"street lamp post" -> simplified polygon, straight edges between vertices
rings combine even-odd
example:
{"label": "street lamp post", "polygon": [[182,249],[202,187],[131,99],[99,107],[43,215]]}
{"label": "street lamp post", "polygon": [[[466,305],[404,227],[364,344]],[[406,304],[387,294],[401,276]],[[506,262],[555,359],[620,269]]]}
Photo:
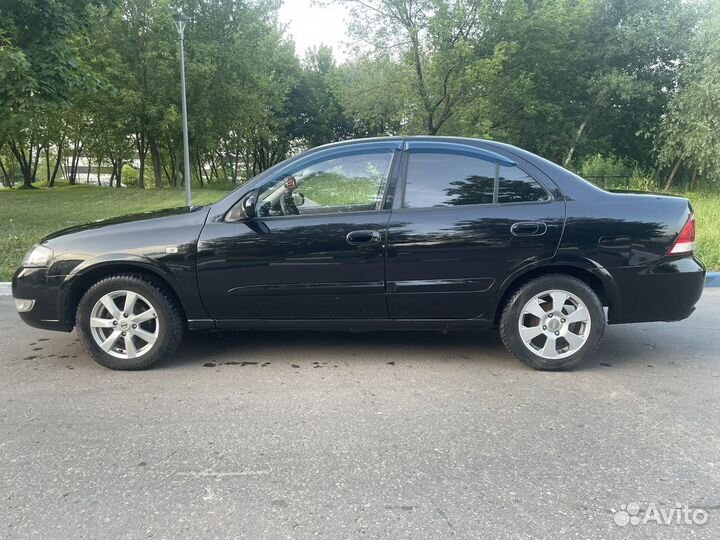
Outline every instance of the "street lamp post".
{"label": "street lamp post", "polygon": [[180,37],[180,58],[181,80],[182,104],[183,137],[184,153],[184,167],[185,193],[186,205],[188,208],[192,207],[192,199],[189,152],[189,143],[187,113],[186,90],[185,74],[184,55],[184,30],[189,18],[181,13],[177,13],[173,18]]}

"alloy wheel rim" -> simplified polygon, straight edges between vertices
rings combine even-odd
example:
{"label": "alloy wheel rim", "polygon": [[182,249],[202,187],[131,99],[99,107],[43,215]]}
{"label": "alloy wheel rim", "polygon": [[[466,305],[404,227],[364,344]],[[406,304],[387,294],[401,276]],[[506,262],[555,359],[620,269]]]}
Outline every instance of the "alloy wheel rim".
{"label": "alloy wheel rim", "polygon": [[591,325],[591,319],[589,311],[585,303],[577,296],[565,290],[552,289],[539,293],[529,300],[522,309],[518,323],[519,334],[524,345],[533,353],[543,358],[555,360],[565,358],[579,351],[586,343],[590,333]]}
{"label": "alloy wheel rim", "polygon": [[106,294],[99,299],[91,310],[90,319],[90,328],[92,337],[100,349],[114,357],[121,359],[135,359],[148,353],[153,347],[159,337],[160,325],[157,312],[152,304],[143,296],[135,292],[126,290],[118,290]]}

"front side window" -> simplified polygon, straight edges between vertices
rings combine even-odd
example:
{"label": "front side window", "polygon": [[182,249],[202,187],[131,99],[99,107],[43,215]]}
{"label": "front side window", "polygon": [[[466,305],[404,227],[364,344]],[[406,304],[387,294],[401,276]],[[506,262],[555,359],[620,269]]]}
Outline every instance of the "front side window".
{"label": "front side window", "polygon": [[375,210],[380,208],[393,156],[393,150],[386,150],[340,156],[304,165],[263,185],[258,196],[257,213],[262,217]]}
{"label": "front side window", "polygon": [[539,202],[549,200],[549,196],[543,187],[534,179],[515,165],[505,165],[489,157],[443,152],[411,152],[409,157],[403,208],[425,208],[500,203]]}

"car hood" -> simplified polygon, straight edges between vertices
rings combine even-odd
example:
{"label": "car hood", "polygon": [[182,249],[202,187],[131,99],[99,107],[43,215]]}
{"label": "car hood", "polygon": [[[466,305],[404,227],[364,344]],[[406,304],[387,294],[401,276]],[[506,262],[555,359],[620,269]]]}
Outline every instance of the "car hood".
{"label": "car hood", "polygon": [[136,224],[140,221],[150,220],[162,218],[173,218],[179,216],[201,212],[207,213],[208,208],[204,206],[198,206],[190,208],[184,207],[158,210],[103,219],[62,229],[48,235],[43,238],[40,243],[75,234],[110,226],[128,224]]}

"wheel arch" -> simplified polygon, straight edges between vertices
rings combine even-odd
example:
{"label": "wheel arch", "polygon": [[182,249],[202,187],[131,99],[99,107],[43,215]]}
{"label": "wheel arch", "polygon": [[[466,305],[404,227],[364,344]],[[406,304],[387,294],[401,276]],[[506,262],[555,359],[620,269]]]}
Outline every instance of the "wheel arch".
{"label": "wheel arch", "polygon": [[551,274],[562,274],[574,277],[582,281],[595,292],[603,305],[613,310],[618,308],[620,303],[620,297],[617,286],[612,276],[605,268],[590,260],[583,259],[580,260],[557,261],[521,270],[508,277],[502,285],[496,299],[493,320],[494,325],[498,325],[502,311],[509,298],[521,287],[535,278]]}
{"label": "wheel arch", "polygon": [[70,328],[74,327],[77,307],[83,295],[93,284],[107,277],[125,274],[142,275],[164,290],[177,306],[184,320],[187,320],[186,310],[177,291],[173,285],[170,273],[159,265],[150,260],[137,256],[129,256],[125,259],[109,258],[83,263],[67,276],[61,287],[61,293],[58,298],[58,312],[63,314],[66,322]]}

